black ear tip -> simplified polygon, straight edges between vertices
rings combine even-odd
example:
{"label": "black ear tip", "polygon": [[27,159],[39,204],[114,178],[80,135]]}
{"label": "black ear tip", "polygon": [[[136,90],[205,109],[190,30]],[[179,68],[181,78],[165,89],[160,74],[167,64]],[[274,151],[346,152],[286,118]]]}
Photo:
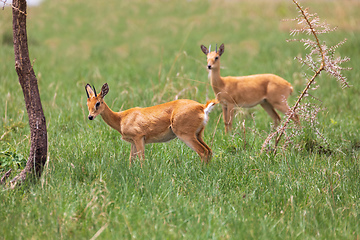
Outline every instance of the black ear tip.
{"label": "black ear tip", "polygon": [[[87,84],[85,87],[86,93],[87,93],[87,97],[90,98],[87,88],[87,87],[91,85]],[[91,87],[90,86],[90,88],[91,88]]]}

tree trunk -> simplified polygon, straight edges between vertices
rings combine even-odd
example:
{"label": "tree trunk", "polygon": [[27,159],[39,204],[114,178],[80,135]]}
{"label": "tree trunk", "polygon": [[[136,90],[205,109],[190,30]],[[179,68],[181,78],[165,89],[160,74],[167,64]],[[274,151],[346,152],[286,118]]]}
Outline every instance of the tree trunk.
{"label": "tree trunk", "polygon": [[13,34],[15,62],[15,69],[18,75],[19,81],[22,88],[27,111],[28,115],[31,134],[30,138],[31,142],[30,153],[25,169],[11,181],[13,185],[20,181],[21,182],[25,180],[28,174],[31,174],[40,177],[47,159],[47,135],[46,122],[42,107],[37,81],[33,68],[30,61],[28,48],[27,33],[26,29],[27,5],[26,0],[13,0]]}

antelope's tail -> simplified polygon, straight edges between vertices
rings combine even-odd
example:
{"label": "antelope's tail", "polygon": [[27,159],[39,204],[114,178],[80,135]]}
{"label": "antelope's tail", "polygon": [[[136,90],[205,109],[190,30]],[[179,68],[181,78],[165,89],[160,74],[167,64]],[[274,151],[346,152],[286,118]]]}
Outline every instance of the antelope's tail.
{"label": "antelope's tail", "polygon": [[211,99],[213,100],[208,100],[206,104],[205,105],[204,113],[207,115],[211,112],[214,106],[218,103],[220,102],[216,99]]}

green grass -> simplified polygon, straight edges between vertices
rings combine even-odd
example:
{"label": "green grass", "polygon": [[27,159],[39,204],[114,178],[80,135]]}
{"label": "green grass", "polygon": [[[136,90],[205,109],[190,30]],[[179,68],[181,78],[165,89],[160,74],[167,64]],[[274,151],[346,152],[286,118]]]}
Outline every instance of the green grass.
{"label": "green grass", "polygon": [[[311,129],[294,138],[293,146],[275,156],[260,152],[261,146],[271,129],[270,118],[260,107],[240,111],[236,118],[233,134],[226,137],[222,120],[217,124],[221,111],[220,105],[213,111],[205,132],[205,141],[211,145],[214,155],[210,165],[203,165],[196,154],[180,141],[146,146],[146,160],[141,168],[138,160],[130,169],[128,161],[131,146],[120,139],[120,135],[109,127],[99,118],[91,122],[87,120],[85,84],[89,82],[99,89],[107,81],[110,89],[105,101],[115,110],[149,106],[172,100],[177,95],[202,102],[214,97],[205,69],[206,59],[200,49],[200,44],[211,45],[225,43],[225,52],[222,58],[222,75],[241,75],[270,72],[282,76],[293,84],[296,93],[303,89],[305,81],[302,77],[303,68],[293,59],[300,54],[305,56],[306,50],[298,43],[286,43],[291,24],[280,20],[297,16],[297,11],[291,1],[105,1],[45,1],[41,6],[28,9],[29,50],[39,82],[40,93],[48,127],[49,157],[42,179],[35,184],[26,184],[14,190],[0,189],[0,239],[90,239],[99,231],[98,239],[299,239],[358,239],[360,235],[360,164],[359,159],[360,141],[359,92],[360,39],[359,16],[360,4],[356,1],[303,1],[301,5],[308,6],[333,25],[339,27],[338,31],[321,37],[331,45],[347,37],[347,43],[338,50],[338,54],[352,58],[346,65],[355,69],[345,73],[352,88],[342,90],[335,80],[324,73],[318,80],[320,88],[311,93],[321,100],[325,109],[319,116],[319,128],[330,145],[321,142]],[[23,96],[14,67],[10,7],[0,13],[0,83],[0,135],[9,132],[0,143],[0,152],[7,151],[18,160],[29,155],[29,131]],[[9,156],[0,155],[0,160],[9,162]],[[290,98],[290,103],[294,103],[297,93]],[[1,176],[7,167],[0,165]]]}

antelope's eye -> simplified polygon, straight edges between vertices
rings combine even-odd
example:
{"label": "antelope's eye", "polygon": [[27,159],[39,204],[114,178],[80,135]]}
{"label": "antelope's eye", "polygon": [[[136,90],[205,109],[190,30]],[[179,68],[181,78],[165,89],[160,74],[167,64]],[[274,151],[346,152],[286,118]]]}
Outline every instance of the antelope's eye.
{"label": "antelope's eye", "polygon": [[100,102],[97,102],[95,105],[96,109],[98,109],[100,105]]}
{"label": "antelope's eye", "polygon": [[215,61],[219,59],[219,57],[217,55],[215,58]]}

